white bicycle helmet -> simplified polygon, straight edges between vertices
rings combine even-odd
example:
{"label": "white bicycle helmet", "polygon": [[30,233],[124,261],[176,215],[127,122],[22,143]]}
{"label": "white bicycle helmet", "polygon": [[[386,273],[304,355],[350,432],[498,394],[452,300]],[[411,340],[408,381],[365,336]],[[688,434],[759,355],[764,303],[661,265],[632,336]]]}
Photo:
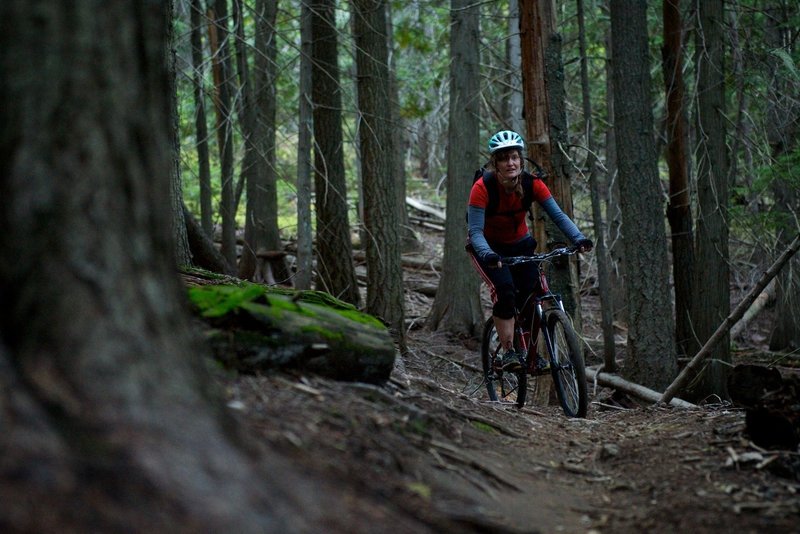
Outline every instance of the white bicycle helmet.
{"label": "white bicycle helmet", "polygon": [[511,148],[516,148],[520,150],[524,150],[524,142],[521,136],[516,132],[508,130],[504,130],[494,134],[490,139],[488,143],[489,153],[493,154],[499,150]]}

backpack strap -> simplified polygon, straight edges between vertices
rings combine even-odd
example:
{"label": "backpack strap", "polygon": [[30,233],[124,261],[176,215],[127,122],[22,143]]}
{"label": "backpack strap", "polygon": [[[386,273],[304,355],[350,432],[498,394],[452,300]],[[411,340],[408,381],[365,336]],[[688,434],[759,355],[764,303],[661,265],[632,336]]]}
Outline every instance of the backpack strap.
{"label": "backpack strap", "polygon": [[529,210],[533,202],[533,181],[540,177],[541,168],[533,162],[536,166],[538,170],[536,176],[525,170],[522,171],[522,184],[523,190],[522,207],[515,210],[507,210],[502,212],[498,212],[499,202],[499,194],[497,186],[496,176],[493,172],[484,168],[477,170],[474,176],[473,183],[482,178],[488,194],[488,203],[485,211],[486,217],[497,215],[504,215],[513,216],[517,213],[530,211]]}

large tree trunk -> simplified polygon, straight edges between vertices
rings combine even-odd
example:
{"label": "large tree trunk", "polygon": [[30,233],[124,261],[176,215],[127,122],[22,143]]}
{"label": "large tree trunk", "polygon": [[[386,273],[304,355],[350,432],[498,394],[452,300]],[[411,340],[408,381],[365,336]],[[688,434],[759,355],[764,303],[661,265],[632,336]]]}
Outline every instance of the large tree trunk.
{"label": "large tree trunk", "polygon": [[673,337],[674,331],[667,264],[666,237],[663,220],[661,185],[659,181],[650,94],[650,78],[647,30],[646,3],[638,0],[618,0],[611,3],[612,45],[614,59],[613,78],[615,100],[626,104],[615,108],[615,127],[618,145],[626,149],[618,151],[618,158],[626,271],[628,314],[629,319],[628,351],[623,373],[632,381],[660,391],[669,384],[677,369]]}
{"label": "large tree trunk", "polygon": [[352,532],[377,519],[405,531],[425,532],[427,527],[394,508],[360,498],[338,481],[301,474],[291,462],[261,445],[248,444],[206,373],[207,348],[194,335],[184,304],[186,297],[175,271],[170,219],[169,91],[164,60],[167,14],[164,7],[135,3],[84,1],[33,4],[25,0],[5,0],[1,4],[0,130],[0,258],[15,258],[0,265],[0,532]]}
{"label": "large tree trunk", "polygon": [[364,244],[367,261],[367,312],[381,318],[388,324],[400,343],[404,348],[404,294],[399,235],[400,210],[405,210],[405,203],[398,204],[396,193],[397,183],[401,177],[394,177],[394,157],[393,126],[391,122],[390,87],[388,60],[388,42],[386,34],[386,5],[384,0],[353,0],[354,14],[354,34],[358,80],[358,102],[361,119],[359,129],[364,200],[364,220],[367,238]]}
{"label": "large tree trunk", "polygon": [[0,530],[17,532],[74,531],[287,531],[297,520],[277,512],[289,504],[293,481],[318,497],[322,491],[309,486],[271,458],[272,480],[268,485],[247,453],[228,436],[221,405],[208,406],[213,394],[202,361],[205,352],[194,337],[182,305],[185,298],[175,273],[170,218],[169,88],[164,60],[168,19],[165,8],[115,2],[75,2],[39,4],[8,0],[0,3],[2,61],[0,65],[0,215],[0,257],[16,260],[0,262],[0,413],[0,501]]}
{"label": "large tree trunk", "polygon": [[[773,166],[776,170],[771,186],[775,199],[776,217],[779,221],[778,254],[785,248],[797,232],[798,218],[797,208],[800,203],[800,189],[797,185],[795,169],[780,159],[797,150],[798,117],[800,113],[797,97],[800,92],[800,80],[780,75],[779,59],[772,54],[768,64],[772,66],[768,88],[768,110],[767,133],[772,155],[777,161]],[[794,351],[800,347],[800,260],[794,258],[788,269],[780,275],[776,319],[769,341],[770,350]],[[770,49],[780,50],[790,55],[794,35],[798,28],[791,26],[792,14],[796,22],[798,9],[795,5],[793,12],[774,4],[768,11],[767,39]]]}
{"label": "large tree trunk", "polygon": [[465,237],[464,217],[475,167],[480,157],[478,149],[480,143],[479,134],[479,8],[470,0],[451,0],[451,22],[450,43],[451,47],[449,124],[447,149],[447,213],[442,277],[439,284],[448,291],[438,291],[428,321],[428,327],[434,329],[442,328],[450,332],[475,336],[479,334],[483,319],[479,294],[479,277],[475,274],[464,249]]}
{"label": "large tree trunk", "polygon": [[[554,198],[566,214],[572,219],[573,209],[568,163],[557,146],[568,145],[563,64],[561,57],[562,38],[555,30],[555,10],[552,0],[537,1],[529,0],[519,0],[523,75],[523,87],[527,133],[527,148],[529,155],[545,169],[549,177],[547,183]],[[548,275],[551,288],[562,296],[566,310],[573,319],[577,330],[581,330],[581,323],[578,284],[577,258],[573,257],[567,261],[552,265]],[[534,236],[538,243],[538,250],[549,250],[569,243],[553,221],[546,217],[538,205],[534,205]]]}
{"label": "large tree trunk", "polygon": [[670,197],[667,213],[671,231],[676,327],[676,342],[679,353],[687,354],[693,334],[690,311],[692,301],[693,251],[693,235],[688,170],[686,122],[684,104],[682,25],[679,0],[663,0],[664,42],[662,55],[667,107],[666,131],[667,141],[667,152],[666,157],[669,169]]}
{"label": "large tree trunk", "polygon": [[[698,20],[699,27],[696,33],[696,62],[698,66],[697,129],[698,148],[697,205],[698,210],[695,243],[695,265],[703,267],[694,270],[691,343],[689,354],[694,354],[711,336],[730,313],[730,300],[728,224],[729,173],[726,132],[727,119],[725,115],[724,16],[722,0],[707,0],[699,3]],[[727,371],[731,357],[729,340],[726,336],[716,347],[707,365],[687,393],[687,398],[698,400],[713,394],[727,399]]]}
{"label": "large tree trunk", "polygon": [[337,34],[335,18],[335,0],[316,0],[311,4],[313,41],[312,46],[313,70],[312,75],[313,117],[315,152],[315,178],[317,265],[317,287],[351,304],[358,305],[360,298],[352,260],[352,250],[346,193],[341,116],[342,103],[339,78]]}

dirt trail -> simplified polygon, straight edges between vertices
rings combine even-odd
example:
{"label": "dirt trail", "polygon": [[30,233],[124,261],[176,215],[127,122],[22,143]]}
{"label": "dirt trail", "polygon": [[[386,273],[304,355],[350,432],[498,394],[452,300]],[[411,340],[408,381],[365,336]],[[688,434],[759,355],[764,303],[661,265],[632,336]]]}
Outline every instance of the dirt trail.
{"label": "dirt trail", "polygon": [[761,452],[746,439],[743,412],[722,406],[692,410],[617,407],[608,390],[595,390],[587,419],[567,420],[556,406],[526,406],[523,410],[487,402],[477,371],[477,349],[422,330],[411,333],[409,355],[400,362],[391,382],[383,387],[335,382],[314,377],[284,374],[226,380],[230,402],[256,437],[314,475],[343,482],[348,492],[342,495],[344,517],[331,518],[332,531],[365,532],[548,532],[797,532],[800,527],[800,480],[788,471],[779,477],[780,468],[800,460],[797,454]]}

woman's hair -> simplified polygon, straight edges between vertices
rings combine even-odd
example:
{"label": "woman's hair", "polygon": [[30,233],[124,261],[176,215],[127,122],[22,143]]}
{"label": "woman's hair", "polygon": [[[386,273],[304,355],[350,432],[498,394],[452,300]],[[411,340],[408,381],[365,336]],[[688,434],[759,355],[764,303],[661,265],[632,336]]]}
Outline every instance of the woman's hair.
{"label": "woman's hair", "polygon": [[[497,172],[497,163],[499,159],[498,156],[502,154],[507,154],[513,151],[517,152],[520,158],[521,164],[521,171],[525,169],[525,159],[521,149],[515,148],[510,148],[512,149],[501,150],[491,154],[487,167],[496,174]],[[520,178],[517,182],[515,189],[515,192],[521,199],[524,195],[521,176],[520,174]]]}

